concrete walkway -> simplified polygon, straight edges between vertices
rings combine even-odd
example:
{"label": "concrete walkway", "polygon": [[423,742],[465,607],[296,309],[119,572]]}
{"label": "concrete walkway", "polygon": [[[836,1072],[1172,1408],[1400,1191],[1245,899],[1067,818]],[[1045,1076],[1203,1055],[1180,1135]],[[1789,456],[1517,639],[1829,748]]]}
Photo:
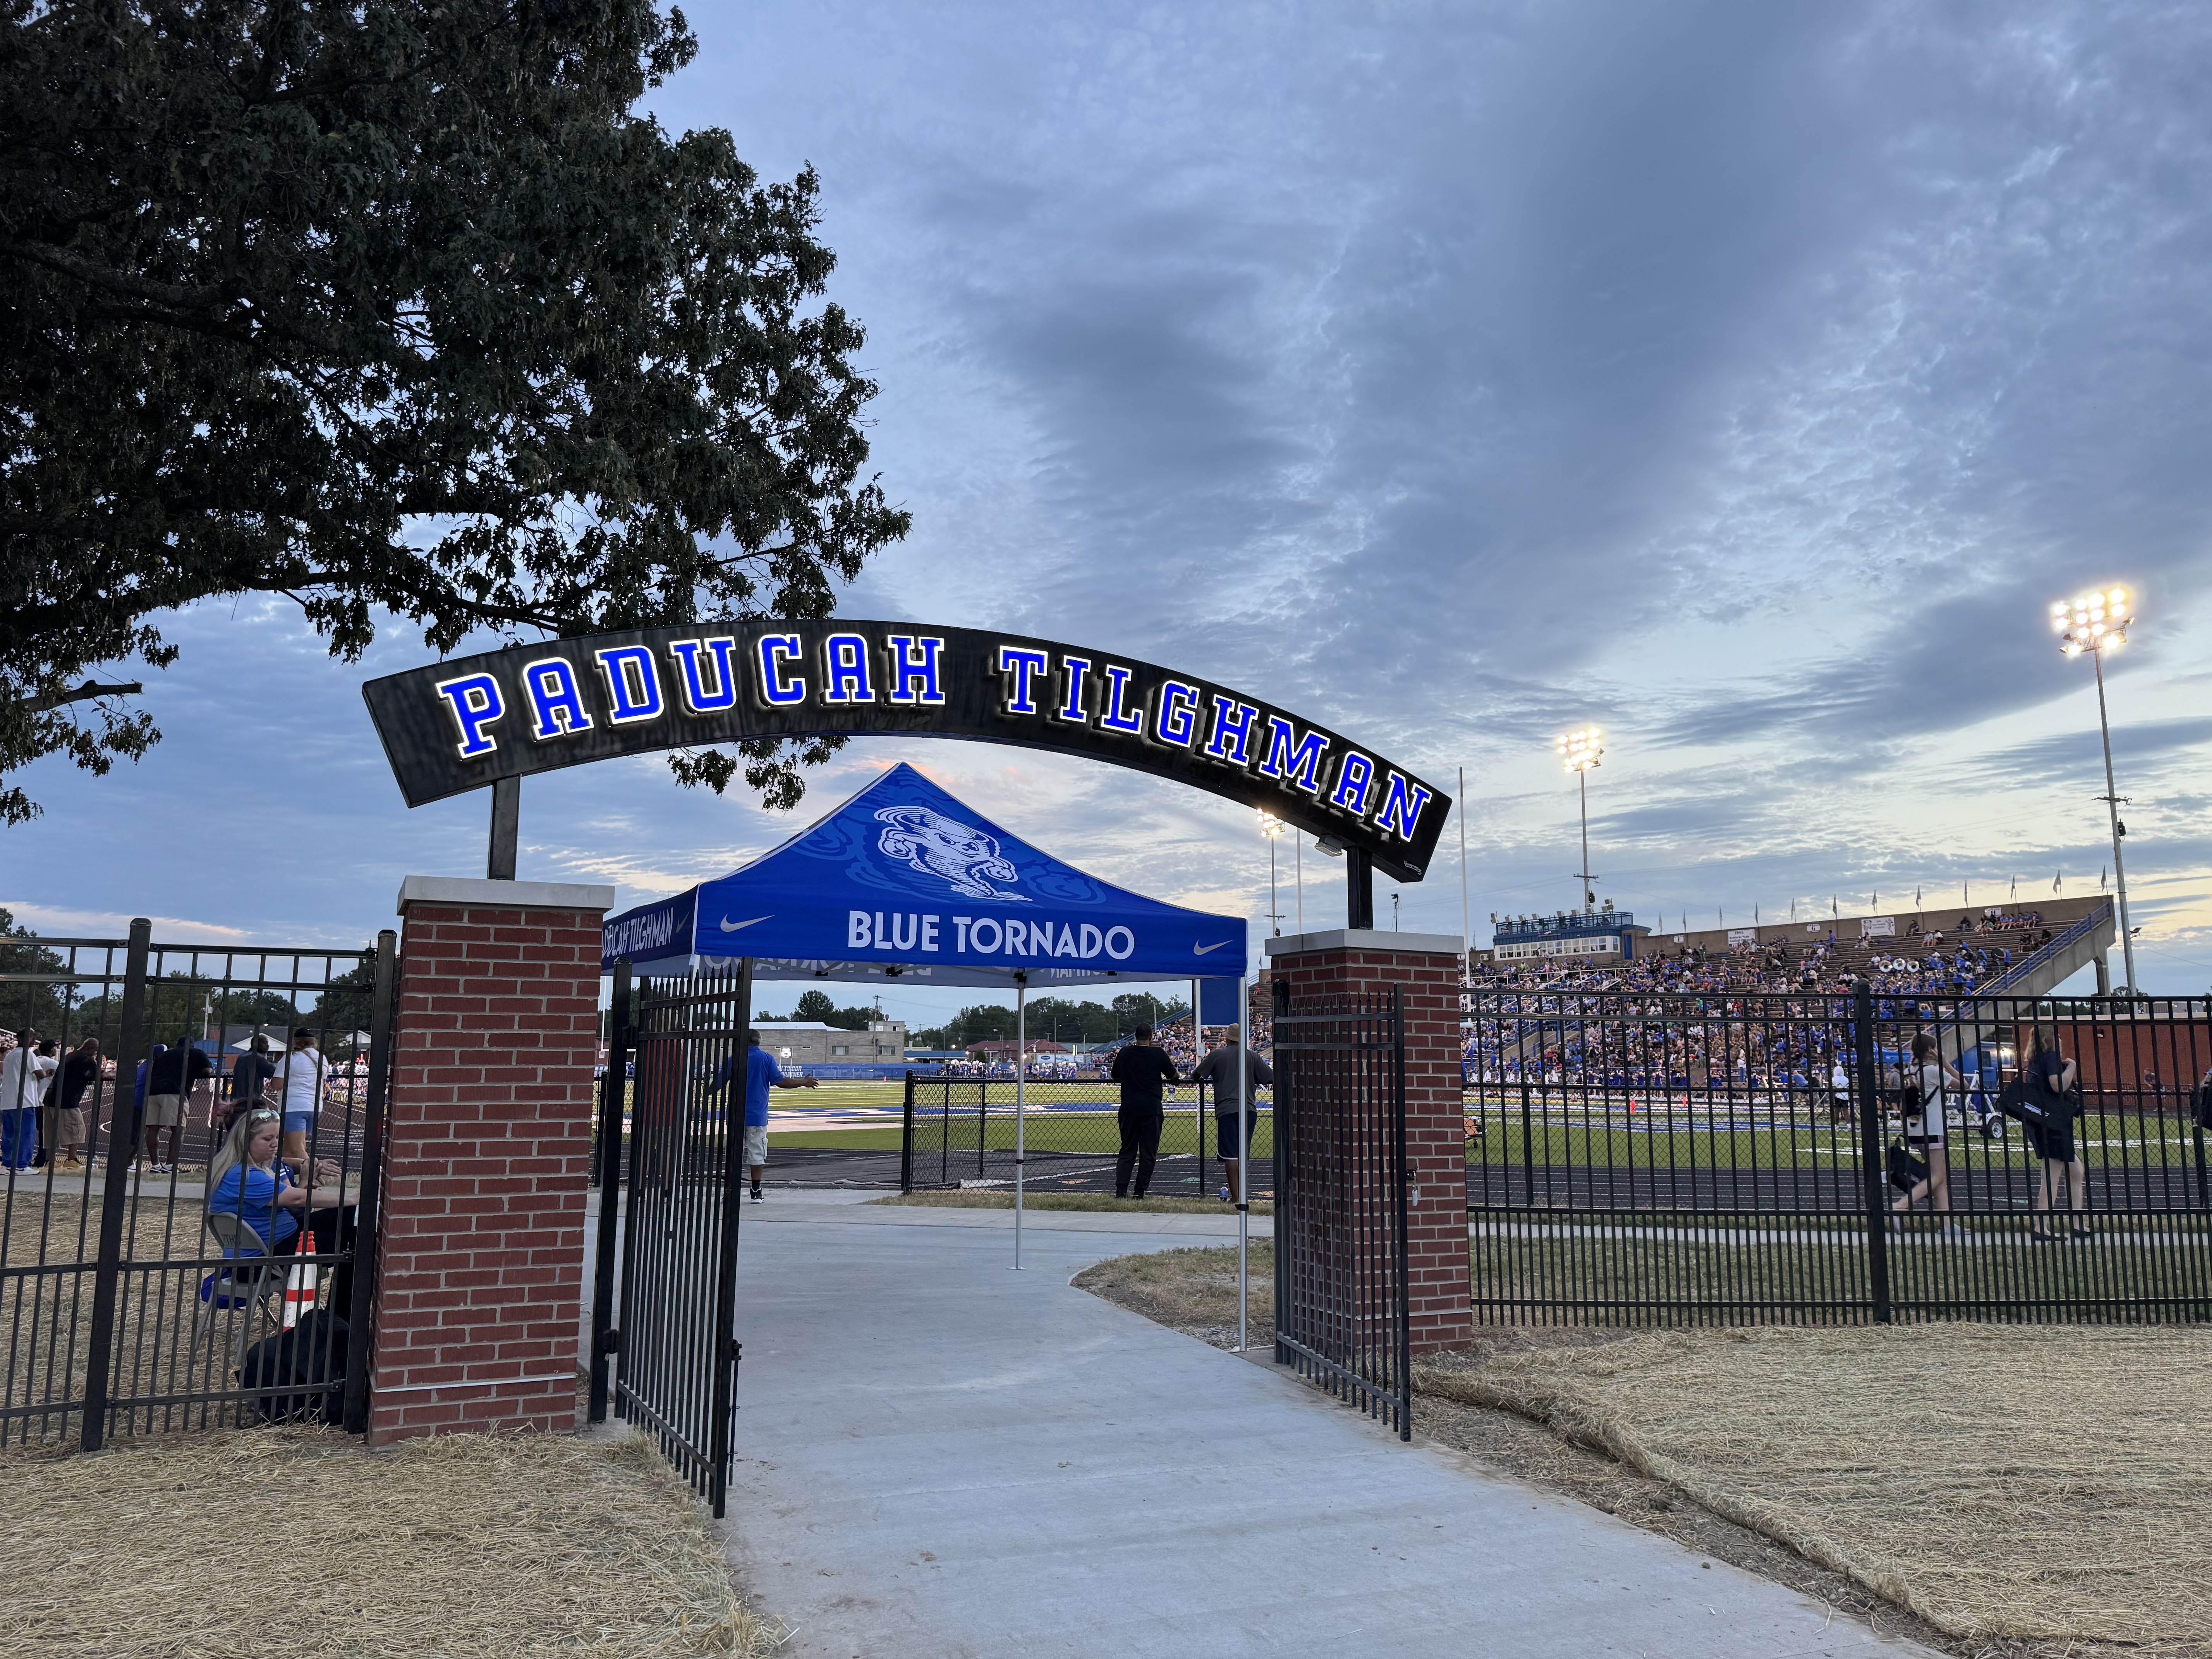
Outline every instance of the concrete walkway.
{"label": "concrete walkway", "polygon": [[782,1654],[829,1659],[912,1656],[1164,1656],[1376,1652],[1398,1656],[1670,1656],[1670,1659],[1927,1654],[1915,1644],[1883,1639],[1794,1594],[1577,1504],[1520,1486],[1446,1449],[1401,1443],[1358,1414],[1275,1370],[1215,1350],[1068,1286],[1068,1276],[1105,1255],[1194,1243],[1191,1233],[1097,1229],[1146,1216],[1033,1216],[1025,1230],[1025,1272],[1011,1272],[1011,1237],[1000,1228],[781,1196],[744,1215],[738,1333],[744,1345],[730,1532],[732,1566],[759,1607],[796,1627]]}

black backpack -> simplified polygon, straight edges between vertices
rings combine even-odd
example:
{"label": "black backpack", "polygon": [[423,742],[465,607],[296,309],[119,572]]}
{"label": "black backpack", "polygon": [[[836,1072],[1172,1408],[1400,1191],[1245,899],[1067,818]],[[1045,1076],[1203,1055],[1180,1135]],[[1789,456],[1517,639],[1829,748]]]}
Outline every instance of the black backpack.
{"label": "black backpack", "polygon": [[253,1402],[263,1422],[293,1420],[337,1423],[343,1418],[344,1382],[348,1360],[349,1331],[345,1320],[317,1310],[305,1314],[294,1328],[254,1344],[246,1355],[240,1381],[246,1389],[297,1387],[301,1392],[265,1395]]}

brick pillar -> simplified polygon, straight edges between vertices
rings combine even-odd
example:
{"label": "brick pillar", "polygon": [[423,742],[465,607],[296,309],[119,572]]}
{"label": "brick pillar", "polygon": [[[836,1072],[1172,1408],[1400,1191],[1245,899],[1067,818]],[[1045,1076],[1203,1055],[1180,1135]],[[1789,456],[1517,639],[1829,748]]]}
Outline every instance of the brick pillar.
{"label": "brick pillar", "polygon": [[404,922],[378,1257],[369,1431],[371,1444],[455,1430],[573,1428],[596,1053],[601,920],[615,897],[611,887],[410,876],[399,891]]}
{"label": "brick pillar", "polygon": [[1472,1325],[1460,1004],[1462,969],[1458,938],[1362,929],[1267,939],[1265,948],[1274,977],[1289,984],[1292,1009],[1315,1000],[1384,993],[1395,983],[1402,989],[1408,1170],[1411,1189],[1408,1208],[1411,1347],[1415,1355],[1471,1340]]}

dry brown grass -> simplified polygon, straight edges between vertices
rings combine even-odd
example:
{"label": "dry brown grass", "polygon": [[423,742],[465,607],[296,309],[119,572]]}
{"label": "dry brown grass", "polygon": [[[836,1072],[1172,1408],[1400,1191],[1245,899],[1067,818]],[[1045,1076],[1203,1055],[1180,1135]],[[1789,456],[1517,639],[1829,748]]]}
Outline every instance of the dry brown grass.
{"label": "dry brown grass", "polygon": [[313,1659],[405,1654],[474,1659],[573,1652],[637,1659],[711,1655],[765,1656],[778,1639],[736,1596],[705,1511],[642,1437],[457,1436],[414,1441],[380,1453],[332,1429],[287,1428],[176,1437],[78,1457],[15,1457],[0,1465],[0,1535],[9,1539],[9,1577],[0,1606],[0,1653],[80,1659],[185,1659],[282,1652]]}
{"label": "dry brown grass", "polygon": [[[1208,1215],[1235,1218],[1234,1206],[1220,1200],[1162,1198],[1122,1199],[1106,1194],[1031,1193],[1024,1195],[1024,1210]],[[871,1204],[927,1207],[1012,1210],[1014,1200],[1010,1191],[965,1189],[914,1192],[869,1200]],[[1253,1201],[1249,1213],[1261,1216],[1272,1215],[1272,1203],[1264,1200]]]}
{"label": "dry brown grass", "polygon": [[2212,1653],[2212,1591],[2201,1575],[2199,1539],[2212,1528],[2212,1427],[2203,1406],[2212,1332],[1954,1325],[1830,1331],[1770,1329],[1640,1334],[1599,1347],[1508,1355],[1462,1372],[1425,1367],[1424,1389],[1524,1413],[1670,1485],[1699,1503],[1868,1586],[1959,1638],[2124,1644],[2139,1652]]}
{"label": "dry brown grass", "polygon": [[[1082,1271],[1071,1282],[1077,1286],[1218,1347],[1234,1349],[1237,1335],[1237,1251],[1232,1247],[1169,1250],[1112,1258]],[[1273,1287],[1272,1252],[1261,1247],[1249,1251],[1249,1323],[1255,1331],[1272,1332]]]}

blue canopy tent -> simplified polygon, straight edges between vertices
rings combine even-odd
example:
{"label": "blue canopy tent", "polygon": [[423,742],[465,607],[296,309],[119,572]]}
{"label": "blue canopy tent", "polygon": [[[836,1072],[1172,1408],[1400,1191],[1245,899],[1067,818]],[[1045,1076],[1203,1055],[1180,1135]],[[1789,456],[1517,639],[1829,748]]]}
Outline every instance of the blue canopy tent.
{"label": "blue canopy tent", "polygon": [[1014,836],[901,763],[802,832],[727,876],[609,920],[603,929],[603,973],[625,955],[639,974],[681,974],[714,960],[752,957],[758,980],[911,981],[932,986],[1036,988],[1110,981],[1243,977],[1249,949],[1246,921],[1164,903],[1097,880]]}
{"label": "blue canopy tent", "polygon": [[[1096,879],[1012,836],[902,762],[808,828],[727,876],[610,919],[603,925],[603,974],[625,957],[638,974],[672,975],[750,956],[756,980],[908,981],[924,985],[1015,990],[1020,1042],[1024,1043],[1027,990],[1121,981],[1234,979],[1240,1029],[1249,947],[1246,922],[1164,903]],[[1018,1266],[1025,1066],[1017,1062],[1017,1262]]]}

